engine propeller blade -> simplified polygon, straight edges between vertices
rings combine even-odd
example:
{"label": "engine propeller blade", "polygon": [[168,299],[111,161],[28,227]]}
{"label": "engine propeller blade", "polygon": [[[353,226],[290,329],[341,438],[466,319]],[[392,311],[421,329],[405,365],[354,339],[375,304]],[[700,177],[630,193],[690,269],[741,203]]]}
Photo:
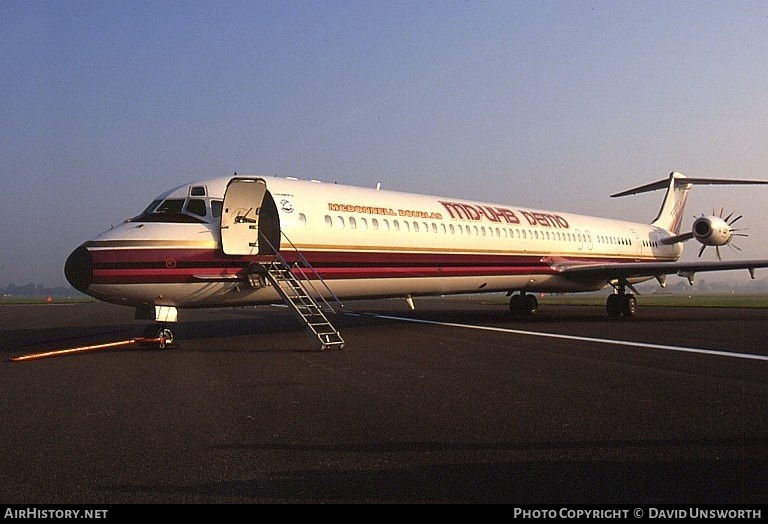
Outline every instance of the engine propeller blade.
{"label": "engine propeller blade", "polygon": [[[722,255],[719,247],[723,245],[727,245],[738,251],[742,251],[739,247],[732,244],[733,237],[747,237],[748,235],[741,232],[747,230],[747,228],[736,229],[732,226],[744,217],[741,215],[737,215],[735,210],[724,216],[724,206],[717,212],[715,207],[713,206],[712,216],[707,217],[703,214],[696,221],[708,222],[707,226],[702,228],[702,231],[694,231],[694,234],[698,232],[703,235],[705,230],[710,232],[703,240],[703,244],[698,252],[698,257],[702,256],[707,246],[713,245],[715,249],[717,260],[722,262]],[[715,241],[710,237],[717,234],[721,239]],[[724,230],[727,225],[727,232]],[[724,234],[728,236],[723,237]]]}

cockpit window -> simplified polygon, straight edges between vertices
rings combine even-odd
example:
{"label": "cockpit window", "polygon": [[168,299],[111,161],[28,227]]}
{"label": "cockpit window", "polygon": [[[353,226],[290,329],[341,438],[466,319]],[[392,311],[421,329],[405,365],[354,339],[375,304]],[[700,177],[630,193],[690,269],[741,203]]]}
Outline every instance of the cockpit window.
{"label": "cockpit window", "polygon": [[203,217],[207,215],[205,200],[201,199],[190,199],[187,203],[186,208],[186,212],[194,214]]}
{"label": "cockpit window", "polygon": [[211,208],[212,216],[215,218],[220,218],[222,214],[223,202],[224,201],[218,200],[211,200]]}
{"label": "cockpit window", "polygon": [[153,212],[160,204],[163,200],[154,200],[142,213],[142,214],[149,213]]}
{"label": "cockpit window", "polygon": [[128,220],[130,222],[154,222],[177,223],[206,223],[200,217],[206,216],[206,202],[202,199],[190,199],[187,205],[186,212],[182,212],[185,203],[185,199],[167,199],[162,201],[158,200],[151,203],[142,214]]}
{"label": "cockpit window", "polygon": [[206,196],[206,187],[204,186],[193,186],[190,191],[190,196]]}
{"label": "cockpit window", "polygon": [[184,204],[184,199],[165,199],[160,206],[155,209],[154,213],[167,213],[171,212],[176,213],[181,212]]}

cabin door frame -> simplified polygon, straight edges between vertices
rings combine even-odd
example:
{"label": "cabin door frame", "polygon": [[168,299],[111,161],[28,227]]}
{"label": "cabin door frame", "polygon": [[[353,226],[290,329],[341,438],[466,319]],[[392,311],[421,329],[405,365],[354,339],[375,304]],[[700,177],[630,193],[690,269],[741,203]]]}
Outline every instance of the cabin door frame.
{"label": "cabin door frame", "polygon": [[267,183],[263,178],[234,177],[228,183],[225,191],[220,225],[222,249],[225,254],[238,256],[247,255],[274,255],[273,247],[279,251],[280,241],[280,220],[274,200],[267,188]]}

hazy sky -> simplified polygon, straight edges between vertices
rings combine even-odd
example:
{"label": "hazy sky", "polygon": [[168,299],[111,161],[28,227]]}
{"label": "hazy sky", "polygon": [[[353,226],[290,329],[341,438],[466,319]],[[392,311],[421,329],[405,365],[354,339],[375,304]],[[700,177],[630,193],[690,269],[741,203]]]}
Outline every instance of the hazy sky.
{"label": "hazy sky", "polygon": [[[0,0],[0,164],[2,227],[0,234],[0,283],[64,285],[63,261],[78,244],[143,209],[160,192],[188,181],[238,172],[279,175],[425,193],[650,222],[656,215],[662,192],[610,200],[611,193],[665,177],[674,170],[693,176],[768,178],[768,1],[645,1],[375,1],[69,1]],[[742,223],[751,237],[737,241],[743,252],[722,251],[729,258],[768,258],[768,187],[695,187],[688,202],[685,228],[696,215],[722,207],[745,214]],[[686,258],[695,258],[698,245],[688,243]]]}

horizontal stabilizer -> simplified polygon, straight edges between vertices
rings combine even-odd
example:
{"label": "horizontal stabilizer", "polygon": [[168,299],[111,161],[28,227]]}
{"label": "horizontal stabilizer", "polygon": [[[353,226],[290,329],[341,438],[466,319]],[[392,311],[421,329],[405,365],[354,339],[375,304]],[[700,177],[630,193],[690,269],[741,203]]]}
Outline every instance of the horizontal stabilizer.
{"label": "horizontal stabilizer", "polygon": [[[688,192],[694,185],[741,185],[768,184],[768,180],[725,179],[719,178],[691,178],[677,172],[672,172],[667,179],[654,182],[611,195],[611,197],[619,197],[638,194],[666,188],[666,193],[657,217],[650,223],[654,226],[666,230],[675,235],[679,234],[684,209]],[[682,241],[682,237],[674,241]]]}
{"label": "horizontal stabilizer", "polygon": [[[731,179],[707,178],[678,177],[674,176],[678,173],[673,173],[672,175],[677,183],[693,184],[700,185],[755,185],[753,184],[763,185],[768,184],[768,180]],[[668,188],[670,184],[669,178],[610,195],[612,197],[620,197],[654,191]]]}

